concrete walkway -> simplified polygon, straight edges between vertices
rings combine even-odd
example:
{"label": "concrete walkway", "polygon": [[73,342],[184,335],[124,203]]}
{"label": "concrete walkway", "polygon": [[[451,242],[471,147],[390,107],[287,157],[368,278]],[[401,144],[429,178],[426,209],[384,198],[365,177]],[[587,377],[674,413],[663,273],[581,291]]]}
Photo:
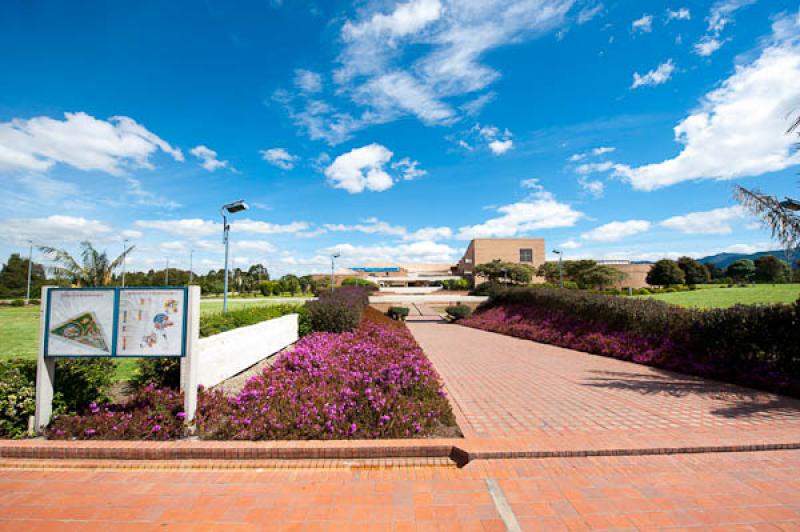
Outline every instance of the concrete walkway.
{"label": "concrete walkway", "polygon": [[771,394],[659,370],[639,365],[428,319],[410,317],[408,326],[443,378],[463,431],[468,439],[507,439],[510,443],[535,442],[539,448],[545,441],[550,448],[589,448],[600,445],[621,448],[646,442],[651,446],[674,447],[772,441],[800,441],[800,401]]}

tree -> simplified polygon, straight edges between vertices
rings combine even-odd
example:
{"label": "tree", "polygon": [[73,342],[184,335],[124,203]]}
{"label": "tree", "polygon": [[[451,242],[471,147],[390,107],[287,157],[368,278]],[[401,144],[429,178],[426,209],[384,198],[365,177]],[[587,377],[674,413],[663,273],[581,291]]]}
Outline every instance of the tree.
{"label": "tree", "polygon": [[651,285],[666,286],[683,284],[685,281],[685,275],[683,271],[675,261],[668,259],[663,259],[656,262],[651,268],[646,277],[646,282]]}
{"label": "tree", "polygon": [[57,265],[51,268],[56,277],[62,277],[79,286],[86,287],[107,286],[111,283],[114,270],[121,265],[125,257],[133,250],[134,246],[130,247],[113,260],[109,260],[106,252],[100,252],[88,241],[83,241],[80,245],[81,251],[80,262],[71,255],[66,250],[43,246],[38,249],[51,256],[53,260]]}
{"label": "tree", "polygon": [[707,271],[711,280],[715,280],[720,279],[724,277],[724,271],[716,265],[711,263],[706,263],[702,265]]}
{"label": "tree", "polygon": [[544,277],[547,283],[555,284],[559,282],[559,266],[558,262],[545,262],[538,267],[537,274],[540,277]]}
{"label": "tree", "polygon": [[679,266],[684,273],[685,277],[685,283],[689,285],[704,284],[710,280],[710,274],[703,264],[696,260],[687,256],[679,258],[677,262]]}
{"label": "tree", "polygon": [[603,289],[612,286],[625,278],[625,274],[609,266],[603,265],[596,265],[595,267],[582,271],[576,279],[580,287],[590,287],[599,289]]}
{"label": "tree", "polygon": [[779,283],[788,281],[791,277],[791,270],[788,263],[771,255],[767,255],[757,258],[754,263],[755,267],[755,280],[767,283]]}
{"label": "tree", "polygon": [[582,272],[589,270],[597,266],[597,262],[593,260],[584,259],[580,260],[564,261],[562,266],[564,270],[565,278],[577,281]]}
{"label": "tree", "polygon": [[748,259],[739,259],[729,265],[725,273],[734,280],[738,282],[749,282],[754,278],[755,272],[755,266],[753,261]]}
{"label": "tree", "polygon": [[[18,253],[12,253],[9,258],[0,271],[0,294],[11,296],[24,296],[27,288],[27,280],[29,260],[21,257]],[[40,264],[34,262],[31,269],[31,295],[35,298],[46,278],[44,267]]]}

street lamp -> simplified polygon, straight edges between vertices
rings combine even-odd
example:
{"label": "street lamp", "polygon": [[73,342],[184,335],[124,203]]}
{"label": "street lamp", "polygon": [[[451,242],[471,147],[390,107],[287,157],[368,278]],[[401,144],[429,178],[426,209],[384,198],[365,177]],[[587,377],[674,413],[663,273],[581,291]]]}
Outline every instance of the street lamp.
{"label": "street lamp", "polygon": [[27,276],[27,281],[26,298],[25,303],[28,304],[30,300],[31,283],[32,271],[32,250],[33,244],[32,240],[28,240],[29,244],[29,260]]}
{"label": "street lamp", "polygon": [[559,259],[559,272],[560,288],[564,288],[563,274],[562,263],[563,254],[561,251],[553,249],[552,252],[558,255]]}
{"label": "street lamp", "polygon": [[229,248],[228,244],[229,240],[229,225],[227,221],[227,214],[234,214],[248,209],[248,205],[242,199],[228,204],[223,205],[220,212],[223,218],[223,242],[225,246],[224,279],[223,313],[227,313],[228,279],[228,268]]}
{"label": "street lamp", "polygon": [[127,256],[127,247],[128,239],[123,239],[123,246],[122,269],[122,281],[121,285],[123,289],[125,286],[126,260]]}
{"label": "street lamp", "polygon": [[169,286],[169,259],[167,256],[166,260],[165,279],[165,286]]}
{"label": "street lamp", "polygon": [[195,250],[191,248],[190,253],[190,262],[189,275],[189,279],[188,284],[191,285],[193,277],[193,270],[192,272],[193,264],[193,254]]}
{"label": "street lamp", "polygon": [[331,292],[335,291],[334,290],[335,280],[335,272],[334,261],[335,259],[340,257],[340,253],[335,253],[331,255]]}

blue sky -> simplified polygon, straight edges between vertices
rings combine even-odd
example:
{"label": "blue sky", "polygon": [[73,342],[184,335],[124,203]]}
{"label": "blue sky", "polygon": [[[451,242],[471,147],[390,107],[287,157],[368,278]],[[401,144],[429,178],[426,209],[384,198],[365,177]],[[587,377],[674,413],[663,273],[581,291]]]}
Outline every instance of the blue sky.
{"label": "blue sky", "polygon": [[650,259],[774,248],[768,233],[737,207],[730,194],[735,182],[780,195],[798,192],[796,138],[783,134],[800,105],[800,17],[796,0],[663,1],[497,0],[473,1],[422,0],[345,3],[301,1],[78,3],[11,0],[0,7],[0,195],[4,230],[0,235],[0,254],[24,250],[28,242],[72,248],[85,237],[116,253],[126,237],[138,247],[130,262],[133,268],[187,267],[191,248],[197,270],[221,267],[219,205],[243,197],[252,208],[234,219],[231,251],[235,264],[265,263],[274,273],[324,271],[331,252],[341,252],[343,266],[376,261],[438,262],[458,259],[471,237],[539,236],[571,257]]}

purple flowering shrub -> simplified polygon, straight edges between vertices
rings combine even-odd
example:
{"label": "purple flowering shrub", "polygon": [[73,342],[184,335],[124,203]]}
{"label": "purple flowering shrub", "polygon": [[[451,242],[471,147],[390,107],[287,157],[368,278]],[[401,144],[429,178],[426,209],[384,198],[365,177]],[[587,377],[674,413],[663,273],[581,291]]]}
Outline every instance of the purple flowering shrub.
{"label": "purple flowering shrub", "polygon": [[217,391],[209,394],[198,413],[198,427],[205,438],[250,440],[279,439],[407,438],[432,435],[439,427],[456,425],[437,373],[402,322],[392,321],[373,309],[366,308],[360,326],[350,333],[315,333],[301,339],[292,351],[284,354],[260,375],[250,379],[238,395],[229,398]]}
{"label": "purple flowering shrub", "polygon": [[47,430],[46,436],[51,439],[152,440],[167,440],[180,438],[183,434],[185,414],[183,410],[183,393],[168,388],[160,389],[150,385],[138,390],[125,404],[101,404],[91,403],[82,415],[66,415],[56,416]]}

